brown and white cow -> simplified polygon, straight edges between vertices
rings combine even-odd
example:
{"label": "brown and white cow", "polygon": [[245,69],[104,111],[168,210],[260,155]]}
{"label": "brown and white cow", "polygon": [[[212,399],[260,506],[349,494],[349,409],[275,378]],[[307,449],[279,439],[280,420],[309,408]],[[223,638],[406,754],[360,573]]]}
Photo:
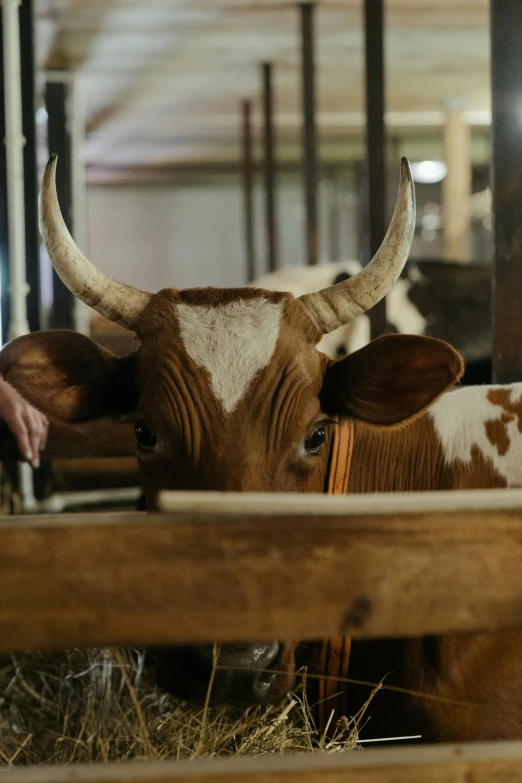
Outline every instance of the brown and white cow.
{"label": "brown and white cow", "polygon": [[[319,292],[300,297],[255,289],[166,289],[151,295],[109,278],[90,264],[73,243],[61,216],[55,190],[55,159],[50,160],[44,178],[41,197],[41,230],[47,250],[61,279],[76,296],[109,318],[135,332],[140,346],[129,356],[119,359],[78,333],[50,331],[22,337],[7,345],[0,355],[0,371],[28,400],[55,420],[86,421],[105,415],[125,415],[135,422],[138,455],[150,508],[159,489],[324,492],[333,433],[343,417],[354,421],[354,445],[349,490],[355,492],[439,489],[519,485],[522,474],[522,387],[463,389],[443,394],[460,378],[464,364],[455,350],[442,341],[421,336],[392,335],[381,338],[340,361],[334,362],[315,349],[321,337],[365,312],[393,287],[408,257],[415,219],[414,190],[407,161],[403,160],[398,201],[388,234],[372,262],[357,276]],[[367,734],[421,733],[425,739],[469,739],[522,736],[522,635],[506,635],[361,642],[353,645],[349,676],[374,683],[389,673],[388,682],[435,698],[380,691],[375,698]],[[217,672],[212,693],[217,701],[262,702],[280,697],[293,683],[293,649],[285,643],[274,642],[222,647],[220,663],[232,668]],[[160,681],[185,698],[204,696],[211,664],[210,646],[164,652],[159,669]],[[354,686],[349,698],[355,712],[368,695],[368,687]]]}

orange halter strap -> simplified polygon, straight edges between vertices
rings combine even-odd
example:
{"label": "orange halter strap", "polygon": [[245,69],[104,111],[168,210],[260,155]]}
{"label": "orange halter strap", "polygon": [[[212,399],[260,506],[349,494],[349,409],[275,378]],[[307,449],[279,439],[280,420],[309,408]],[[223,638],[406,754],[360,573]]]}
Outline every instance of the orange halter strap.
{"label": "orange halter strap", "polygon": [[[335,719],[347,714],[346,681],[350,655],[351,637],[340,637],[322,641],[318,664],[318,673],[323,675],[326,679],[319,679],[318,690],[318,726],[321,731],[325,731],[333,709]],[[335,430],[332,446],[329,468],[327,488],[327,494],[346,494],[348,489],[354,442],[354,422],[350,419],[346,419],[339,422]],[[342,678],[340,682],[335,678]]]}

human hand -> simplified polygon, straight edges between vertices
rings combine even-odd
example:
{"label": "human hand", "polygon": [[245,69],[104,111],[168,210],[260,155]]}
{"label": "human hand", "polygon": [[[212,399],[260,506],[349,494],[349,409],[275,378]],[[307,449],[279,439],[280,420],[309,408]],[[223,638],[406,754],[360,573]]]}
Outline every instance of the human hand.
{"label": "human hand", "polygon": [[33,407],[6,381],[0,375],[0,420],[4,420],[16,439],[21,453],[25,460],[30,463],[33,468],[39,467],[40,461],[40,453],[45,447],[47,441],[48,421],[44,415]]}

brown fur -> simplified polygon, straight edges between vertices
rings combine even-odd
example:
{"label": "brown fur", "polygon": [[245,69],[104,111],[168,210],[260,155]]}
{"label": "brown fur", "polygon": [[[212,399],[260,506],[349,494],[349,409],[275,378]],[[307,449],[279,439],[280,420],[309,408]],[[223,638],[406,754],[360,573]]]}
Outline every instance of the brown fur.
{"label": "brown fur", "polygon": [[495,446],[500,456],[506,454],[509,448],[510,442],[507,425],[516,418],[518,431],[522,434],[522,402],[512,403],[509,389],[497,388],[489,391],[487,395],[489,402],[504,409],[500,419],[486,421],[484,425],[486,430],[486,434],[491,444]]}
{"label": "brown fur", "polygon": [[500,420],[489,420],[485,422],[485,428],[487,437],[490,442],[497,450],[500,456],[506,454],[509,449],[510,443],[510,439],[506,425],[514,419],[513,414],[503,413]]}
{"label": "brown fur", "polygon": [[489,390],[487,397],[490,402],[503,408],[506,416],[510,417],[509,420],[512,420],[515,416],[517,419],[518,432],[522,433],[522,400],[512,404],[510,397],[511,397],[509,389],[499,388]]}
{"label": "brown fur", "polygon": [[[422,741],[463,741],[522,737],[522,634],[516,633],[352,642],[349,678],[374,683],[384,680],[385,684],[423,693],[426,697],[405,695],[384,690],[377,693],[369,710],[371,718],[361,736],[366,737],[401,736],[422,734]],[[349,487],[350,492],[414,491],[503,487],[505,483],[478,449],[474,449],[470,465],[446,465],[430,417],[422,416],[409,426],[383,430],[362,422],[356,422],[354,450]],[[368,696],[368,687],[350,685],[353,712],[360,708]]]}
{"label": "brown fur", "polygon": [[354,493],[418,491],[506,487],[506,480],[498,475],[490,461],[485,458],[477,447],[473,447],[470,464],[456,463],[447,465],[430,416],[415,417],[407,426],[383,428],[359,421],[355,422],[354,454],[350,474],[349,491]]}

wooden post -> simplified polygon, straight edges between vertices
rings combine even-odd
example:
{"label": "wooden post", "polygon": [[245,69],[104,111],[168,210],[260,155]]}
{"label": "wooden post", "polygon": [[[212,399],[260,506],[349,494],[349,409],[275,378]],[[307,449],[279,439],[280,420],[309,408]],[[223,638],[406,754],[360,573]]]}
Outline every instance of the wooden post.
{"label": "wooden post", "polygon": [[449,260],[470,261],[470,231],[469,202],[471,191],[470,133],[468,124],[465,122],[462,109],[457,106],[448,106],[447,117],[444,133],[445,156],[447,168],[447,173],[443,183],[444,246],[444,257]]}
{"label": "wooden post", "polygon": [[302,100],[303,122],[303,172],[305,191],[306,217],[306,252],[308,265],[316,265],[318,260],[318,228],[317,205],[317,164],[315,115],[314,30],[313,26],[314,2],[300,3],[302,44]]}
{"label": "wooden post", "polygon": [[[369,226],[369,254],[364,260],[365,264],[376,253],[385,235],[385,206],[386,202],[385,183],[384,69],[383,28],[383,0],[365,0],[365,51],[366,73],[366,112],[367,116],[366,135],[366,150],[368,181],[367,196],[367,210]],[[386,332],[386,305],[384,300],[372,308],[370,315],[372,339]]]}
{"label": "wooden post", "polygon": [[340,257],[340,195],[339,176],[337,170],[333,169],[331,173],[330,182],[328,212],[328,257],[330,262],[340,261]]}
{"label": "wooden post", "polygon": [[[71,140],[67,122],[67,107],[68,85],[62,81],[47,81],[46,88],[46,104],[48,115],[48,133],[49,153],[58,153],[58,163],[56,177],[58,197],[62,214],[69,231],[73,234],[72,219],[72,187],[71,164]],[[74,312],[75,308],[74,297],[62,282],[53,269],[53,307],[51,319],[51,328],[73,329],[75,325]]]}
{"label": "wooden post", "polygon": [[272,66],[269,62],[262,65],[263,75],[263,94],[264,116],[264,139],[265,159],[264,163],[265,187],[266,228],[267,250],[267,261],[268,271],[272,272],[277,270],[278,266],[277,238],[276,219],[275,172],[273,117],[272,72]]}
{"label": "wooden post", "polygon": [[492,312],[493,328],[493,382],[506,383],[522,380],[522,320],[520,316],[520,298],[522,293],[522,91],[520,76],[522,69],[522,3],[518,0],[491,0],[491,64],[492,86],[492,177],[494,222],[494,252]]}
{"label": "wooden post", "polygon": [[243,178],[244,200],[245,237],[246,267],[247,282],[250,283],[255,279],[256,274],[254,232],[253,209],[253,166],[252,143],[251,106],[251,101],[245,100],[242,104],[242,116],[243,120],[242,129],[243,155]]}

